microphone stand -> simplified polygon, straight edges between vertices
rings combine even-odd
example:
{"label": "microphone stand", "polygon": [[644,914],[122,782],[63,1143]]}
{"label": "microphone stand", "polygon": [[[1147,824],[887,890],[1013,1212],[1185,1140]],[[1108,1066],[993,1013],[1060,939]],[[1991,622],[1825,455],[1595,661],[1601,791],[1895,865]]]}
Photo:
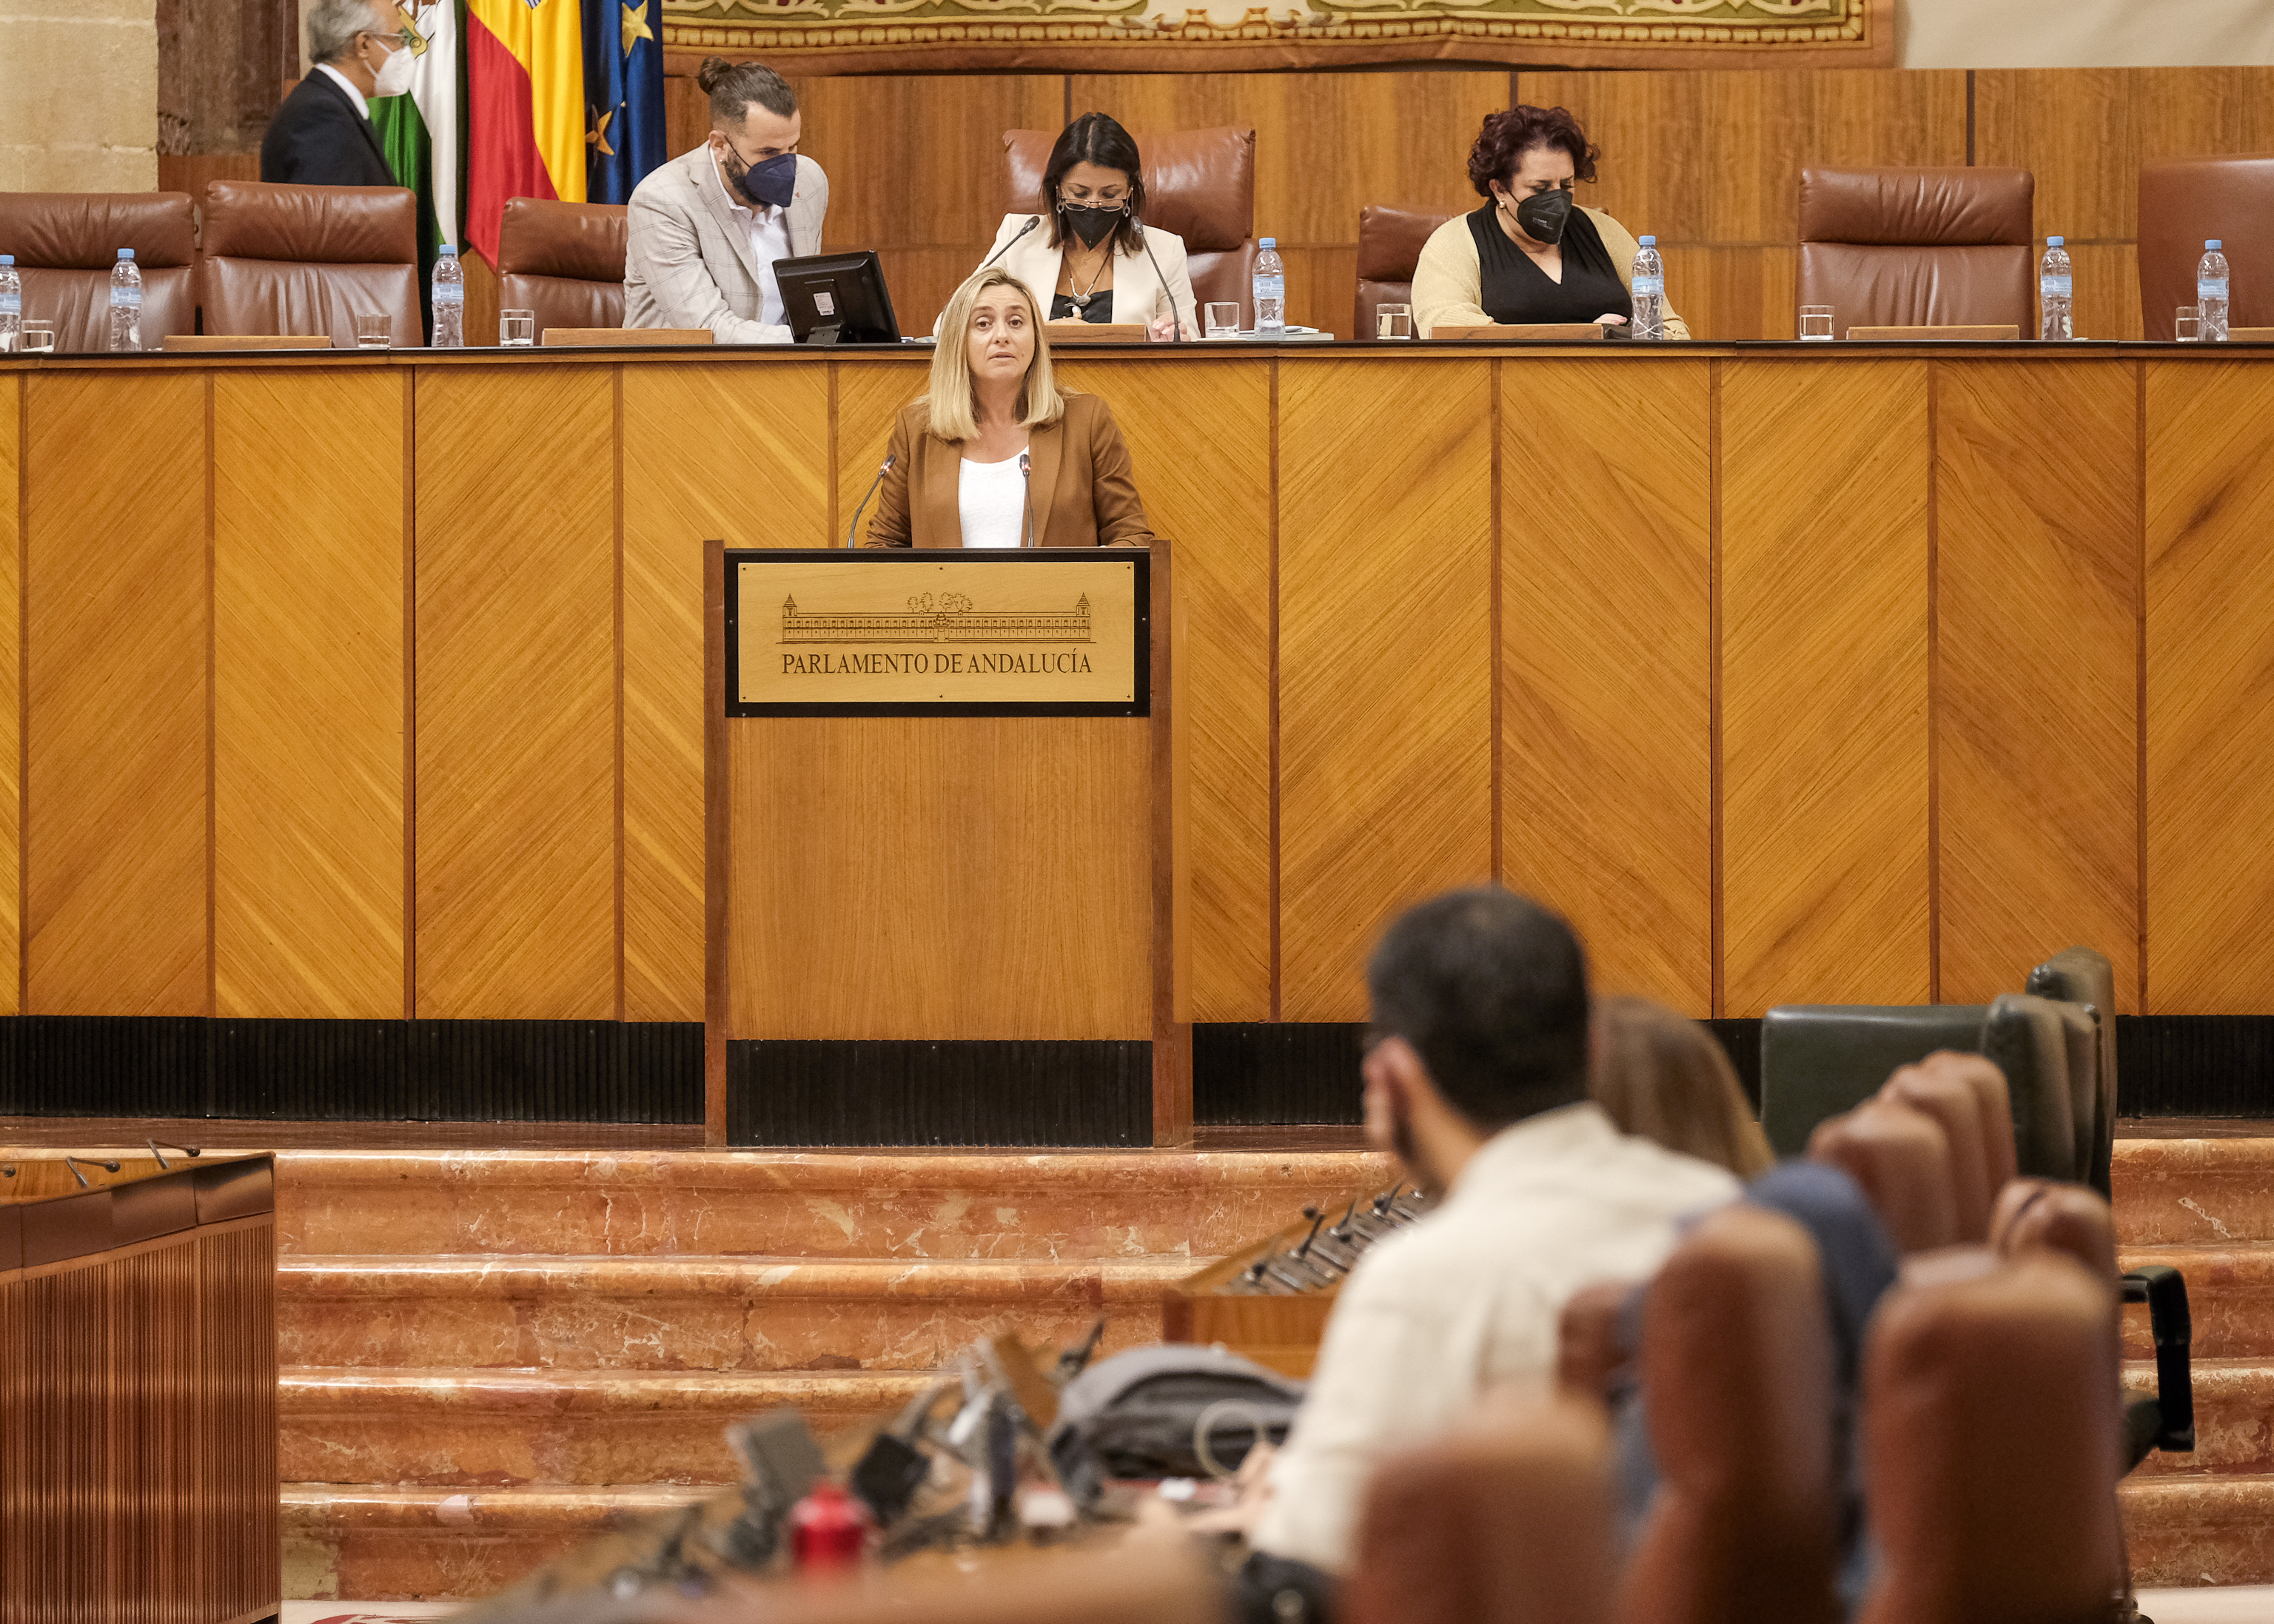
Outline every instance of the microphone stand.
{"label": "microphone stand", "polygon": [[1022,479],[1022,503],[1025,519],[1025,536],[1021,545],[1023,548],[1035,546],[1031,492],[1030,455],[1028,449],[1021,449],[1019,457],[1019,463]]}
{"label": "microphone stand", "polygon": [[1166,282],[1143,228],[1139,225],[1138,234],[1170,304],[1172,321],[1172,343],[1184,342],[1181,314],[1175,304],[1173,291]]}
{"label": "microphone stand", "polygon": [[858,506],[847,531],[844,545],[849,550],[855,546],[855,540],[862,514],[879,485],[882,479],[895,466],[896,457],[888,453]]}
{"label": "microphone stand", "polygon": [[1042,222],[1043,216],[1037,214],[1030,216],[1016,233],[982,264],[978,270],[982,272],[993,263],[1025,236],[1035,229]]}

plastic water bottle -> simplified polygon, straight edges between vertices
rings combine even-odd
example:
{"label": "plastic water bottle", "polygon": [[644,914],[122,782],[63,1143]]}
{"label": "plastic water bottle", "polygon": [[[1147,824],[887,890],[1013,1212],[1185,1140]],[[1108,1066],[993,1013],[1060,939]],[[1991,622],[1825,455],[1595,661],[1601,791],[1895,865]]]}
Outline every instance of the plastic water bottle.
{"label": "plastic water bottle", "polygon": [[141,350],[140,325],[142,301],[142,286],[132,248],[121,248],[111,274],[109,310],[109,350],[112,352],[132,352]]}
{"label": "plastic water bottle", "polygon": [[2071,262],[2062,236],[2048,237],[2047,246],[2041,261],[2039,281],[2041,312],[2040,338],[2044,341],[2067,341],[2073,338],[2073,280]]}
{"label": "plastic water bottle", "polygon": [[1666,335],[1663,265],[1653,236],[1641,236],[1630,271],[1632,312],[1629,329],[1631,339],[1646,341],[1663,340]]}
{"label": "plastic water bottle", "polygon": [[1261,237],[1253,277],[1252,289],[1256,335],[1259,339],[1282,337],[1284,328],[1285,281],[1283,263],[1276,250],[1276,237]]}
{"label": "plastic water bottle", "polygon": [[463,324],[464,274],[454,244],[440,244],[432,277],[433,337],[433,348],[464,348]]}
{"label": "plastic water bottle", "polygon": [[2198,265],[2196,274],[2196,291],[2203,342],[2225,342],[2228,338],[2229,287],[2229,267],[2222,251],[2222,239],[2210,239],[2205,242],[2205,251]]}
{"label": "plastic water bottle", "polygon": [[15,267],[13,254],[0,254],[0,354],[13,353],[19,348],[22,316],[22,305],[20,277]]}

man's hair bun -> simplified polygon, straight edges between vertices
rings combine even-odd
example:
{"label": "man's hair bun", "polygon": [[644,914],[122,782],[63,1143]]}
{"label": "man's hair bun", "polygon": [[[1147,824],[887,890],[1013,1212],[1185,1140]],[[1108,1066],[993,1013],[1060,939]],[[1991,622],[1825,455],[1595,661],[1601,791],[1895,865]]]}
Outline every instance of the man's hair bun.
{"label": "man's hair bun", "polygon": [[719,83],[735,66],[721,56],[712,56],[704,58],[699,65],[696,77],[698,86],[706,94],[715,90]]}

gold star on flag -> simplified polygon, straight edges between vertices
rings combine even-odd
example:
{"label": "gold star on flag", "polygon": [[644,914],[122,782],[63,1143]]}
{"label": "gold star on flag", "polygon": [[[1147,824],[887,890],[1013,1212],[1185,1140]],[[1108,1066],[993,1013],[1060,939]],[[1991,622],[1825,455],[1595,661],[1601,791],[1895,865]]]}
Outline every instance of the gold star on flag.
{"label": "gold star on flag", "polygon": [[627,4],[621,5],[621,47],[627,60],[639,40],[644,39],[651,41],[656,39],[648,23],[648,10],[653,0],[643,0],[637,7]]}
{"label": "gold star on flag", "polygon": [[597,148],[599,154],[606,156],[615,156],[615,149],[607,143],[608,127],[616,112],[621,110],[621,103],[618,109],[602,114],[597,108],[588,107],[588,118],[591,121],[585,138],[587,144]]}

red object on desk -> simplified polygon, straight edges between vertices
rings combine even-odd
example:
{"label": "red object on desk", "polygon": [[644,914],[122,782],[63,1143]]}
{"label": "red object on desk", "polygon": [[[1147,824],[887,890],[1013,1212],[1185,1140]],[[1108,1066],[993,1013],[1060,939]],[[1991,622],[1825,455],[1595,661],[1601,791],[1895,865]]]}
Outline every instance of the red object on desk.
{"label": "red object on desk", "polygon": [[851,1569],[861,1565],[873,1525],[865,1509],[836,1484],[825,1480],[818,1484],[792,1511],[790,1521],[794,1565],[800,1573],[821,1573]]}

